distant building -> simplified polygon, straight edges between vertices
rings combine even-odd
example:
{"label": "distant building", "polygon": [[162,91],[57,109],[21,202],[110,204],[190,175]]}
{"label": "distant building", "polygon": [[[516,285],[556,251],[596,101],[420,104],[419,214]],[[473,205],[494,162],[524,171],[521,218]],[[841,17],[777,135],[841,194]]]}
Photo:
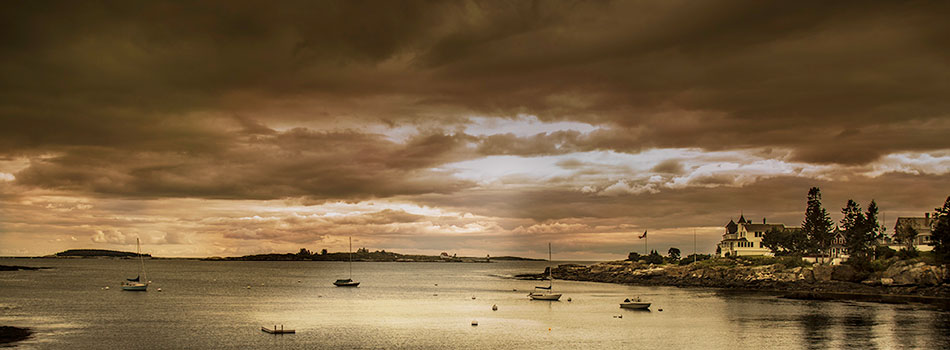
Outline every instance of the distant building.
{"label": "distant building", "polygon": [[913,243],[916,249],[920,251],[930,251],[933,249],[932,232],[932,221],[929,213],[925,213],[925,217],[898,217],[894,229],[894,234],[892,238],[888,243],[891,248],[898,250],[904,247],[904,244],[896,242],[896,238],[905,235],[911,227],[918,233]]}
{"label": "distant building", "polygon": [[738,222],[732,221],[725,225],[725,231],[722,239],[718,245],[720,257],[758,255],[762,255],[773,256],[771,250],[762,244],[762,239],[766,233],[773,229],[784,230],[795,230],[801,228],[793,227],[787,227],[783,224],[767,224],[764,217],[761,224],[756,224],[745,219],[741,214]]}

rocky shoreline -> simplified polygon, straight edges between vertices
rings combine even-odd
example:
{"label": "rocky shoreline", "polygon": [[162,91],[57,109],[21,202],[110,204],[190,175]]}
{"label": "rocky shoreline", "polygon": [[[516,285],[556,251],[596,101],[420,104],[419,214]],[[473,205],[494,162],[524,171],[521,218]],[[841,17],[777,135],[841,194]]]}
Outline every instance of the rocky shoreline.
{"label": "rocky shoreline", "polygon": [[[847,265],[832,266],[820,265],[788,268],[782,264],[755,266],[718,266],[701,262],[683,266],[677,265],[656,265],[627,261],[611,261],[587,266],[572,264],[559,265],[550,272],[555,279],[642,285],[689,287],[705,287],[774,292],[788,298],[823,300],[855,300],[892,303],[919,302],[950,307],[950,270],[945,266],[933,266],[922,262],[906,261],[893,262],[885,271],[862,273]],[[546,275],[547,271],[540,274],[518,275],[523,279],[536,279]]]}

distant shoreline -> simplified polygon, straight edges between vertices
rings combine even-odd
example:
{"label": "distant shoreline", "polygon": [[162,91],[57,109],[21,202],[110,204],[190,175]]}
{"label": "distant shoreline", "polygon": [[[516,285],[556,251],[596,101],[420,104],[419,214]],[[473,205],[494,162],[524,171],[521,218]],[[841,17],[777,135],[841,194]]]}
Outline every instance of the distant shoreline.
{"label": "distant shoreline", "polygon": [[[369,252],[368,250],[362,249],[355,253],[338,252],[329,252],[313,253],[303,250],[298,253],[274,253],[249,255],[234,257],[155,257],[148,254],[141,254],[146,258],[154,260],[190,260],[213,261],[348,261],[352,258],[354,262],[441,262],[470,263],[489,263],[495,261],[545,261],[545,259],[539,259],[510,256],[487,257],[482,258],[476,257],[471,257],[416,255],[404,254],[382,251]],[[130,259],[138,256],[136,253],[110,250],[90,249],[72,249],[51,255],[35,257],[0,257],[12,259]]]}

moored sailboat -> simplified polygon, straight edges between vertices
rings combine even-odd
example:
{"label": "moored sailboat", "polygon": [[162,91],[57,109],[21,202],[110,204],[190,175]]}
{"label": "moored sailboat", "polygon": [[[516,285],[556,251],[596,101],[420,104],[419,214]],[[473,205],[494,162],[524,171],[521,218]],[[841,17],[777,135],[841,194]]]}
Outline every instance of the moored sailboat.
{"label": "moored sailboat", "polygon": [[144,258],[140,251],[140,242],[138,238],[136,239],[137,245],[137,250],[136,252],[140,259],[141,267],[140,274],[132,279],[126,279],[122,284],[121,289],[127,291],[147,291],[148,285],[148,281],[144,265]]}
{"label": "moored sailboat", "polygon": [[[535,286],[535,290],[527,295],[533,300],[539,300],[558,301],[562,294],[553,292],[553,279],[551,273],[552,268],[548,266],[548,275],[549,285],[545,287],[546,286]],[[549,243],[549,266],[551,260],[551,244]]]}
{"label": "moored sailboat", "polygon": [[339,287],[357,287],[360,283],[360,282],[352,280],[352,239],[350,236],[349,243],[349,278],[345,279],[340,279],[336,280],[333,284]]}

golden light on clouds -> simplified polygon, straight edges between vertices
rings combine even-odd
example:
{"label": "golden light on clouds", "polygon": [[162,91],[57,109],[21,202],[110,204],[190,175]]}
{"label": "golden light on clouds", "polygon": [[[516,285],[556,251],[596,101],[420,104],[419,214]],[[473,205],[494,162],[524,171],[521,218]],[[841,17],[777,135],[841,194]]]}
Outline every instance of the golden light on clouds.
{"label": "golden light on clouds", "polygon": [[702,4],[623,2],[410,2],[269,4],[230,2],[228,13],[193,4],[11,3],[0,16],[0,255],[43,255],[70,248],[127,249],[140,236],[154,255],[208,256],[341,248],[342,237],[351,236],[366,248],[429,254],[450,251],[473,255],[542,255],[543,241],[557,241],[559,258],[615,259],[638,247],[635,234],[651,229],[651,246],[691,250],[693,230],[699,235],[700,251],[711,252],[721,225],[740,213],[790,224],[800,223],[807,188],[820,185],[828,210],[835,214],[847,199],[876,200],[889,219],[929,211],[950,193],[950,84],[947,3],[790,4],[743,1]]}

